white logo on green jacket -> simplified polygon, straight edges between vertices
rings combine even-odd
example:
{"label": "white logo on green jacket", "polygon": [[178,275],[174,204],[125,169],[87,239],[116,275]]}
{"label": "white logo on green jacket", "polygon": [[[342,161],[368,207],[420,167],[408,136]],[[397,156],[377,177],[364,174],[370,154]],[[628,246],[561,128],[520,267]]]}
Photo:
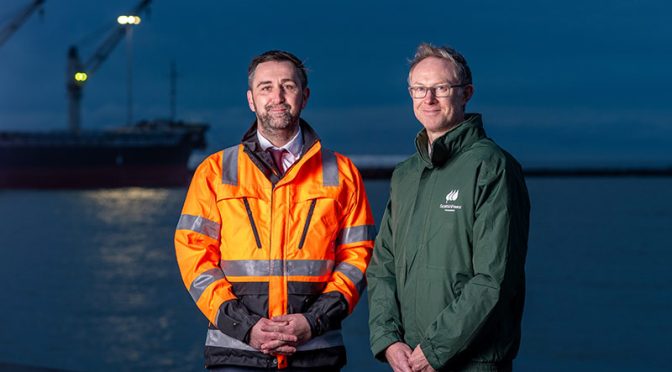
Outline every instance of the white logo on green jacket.
{"label": "white logo on green jacket", "polygon": [[456,189],[451,191],[446,195],[445,199],[446,203],[444,204],[440,204],[440,208],[447,212],[456,212],[454,211],[459,210],[463,207],[461,205],[457,205],[452,202],[458,201],[457,200],[459,196],[459,191],[460,190]]}

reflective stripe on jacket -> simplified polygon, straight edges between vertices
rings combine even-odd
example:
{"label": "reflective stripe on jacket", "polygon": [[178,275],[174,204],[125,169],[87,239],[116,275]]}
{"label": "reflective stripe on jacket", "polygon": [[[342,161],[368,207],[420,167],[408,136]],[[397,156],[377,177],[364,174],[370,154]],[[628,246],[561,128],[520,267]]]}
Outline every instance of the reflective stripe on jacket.
{"label": "reflective stripe on jacket", "polygon": [[[340,366],[345,363],[343,343],[340,333],[340,323],[353,309],[366,285],[365,271],[371,256],[375,231],[373,220],[360,175],[350,160],[343,156],[322,148],[318,138],[303,120],[304,154],[281,177],[274,168],[269,156],[257,146],[254,125],[240,144],[211,155],[197,169],[190,186],[176,232],[175,239],[177,258],[183,280],[194,301],[211,323],[206,343],[206,365],[239,365],[269,368],[299,367]],[[291,313],[303,313],[310,324],[313,338],[297,348],[297,352],[290,358],[267,356],[248,345],[250,328],[262,317],[268,318]]]}

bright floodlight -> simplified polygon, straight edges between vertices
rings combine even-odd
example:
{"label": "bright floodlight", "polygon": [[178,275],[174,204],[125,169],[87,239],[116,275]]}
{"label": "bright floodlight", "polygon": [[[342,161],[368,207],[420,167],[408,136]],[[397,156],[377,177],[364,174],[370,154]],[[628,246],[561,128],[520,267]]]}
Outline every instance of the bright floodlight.
{"label": "bright floodlight", "polygon": [[117,18],[118,23],[122,25],[135,25],[140,24],[141,20],[141,18],[137,16],[135,16],[129,15],[131,16],[122,15]]}
{"label": "bright floodlight", "polygon": [[75,80],[79,82],[83,82],[87,80],[88,79],[88,75],[84,72],[76,72],[74,76]]}

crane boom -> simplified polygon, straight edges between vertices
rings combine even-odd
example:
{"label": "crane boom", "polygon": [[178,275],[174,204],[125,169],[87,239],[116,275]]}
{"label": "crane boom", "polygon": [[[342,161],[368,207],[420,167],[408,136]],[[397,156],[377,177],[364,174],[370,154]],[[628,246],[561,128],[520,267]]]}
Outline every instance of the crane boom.
{"label": "crane boom", "polygon": [[45,0],[33,0],[32,3],[23,8],[15,18],[10,21],[8,25],[5,26],[0,29],[0,46],[2,46],[11,36],[14,32],[18,30],[25,21],[36,11],[41,8]]}
{"label": "crane boom", "polygon": [[[126,25],[117,25],[108,35],[91,56],[84,64],[80,60],[77,47],[73,45],[69,48],[68,55],[68,65],[66,83],[66,88],[68,93],[69,109],[69,124],[70,130],[74,133],[78,133],[80,126],[82,90],[86,80],[98,69],[123,38],[130,26]],[[144,11],[150,4],[152,0],[142,0],[128,13],[131,15],[137,15]]]}
{"label": "crane boom", "polygon": [[[120,25],[114,29],[101,44],[83,66],[85,72],[89,75],[93,74],[107,58],[109,55],[123,38],[126,32],[126,27],[121,25]],[[137,6],[130,11],[129,15],[137,15],[144,11],[150,4],[152,0],[142,0]]]}

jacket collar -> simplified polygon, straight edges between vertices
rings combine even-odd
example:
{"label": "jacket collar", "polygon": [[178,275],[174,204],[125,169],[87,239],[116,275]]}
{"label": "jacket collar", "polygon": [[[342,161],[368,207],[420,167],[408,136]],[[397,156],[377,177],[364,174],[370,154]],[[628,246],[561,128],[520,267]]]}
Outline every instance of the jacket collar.
{"label": "jacket collar", "polygon": [[257,130],[256,132],[258,141],[261,146],[265,151],[269,149],[285,150],[289,153],[295,158],[299,157],[303,148],[303,139],[302,132],[299,125],[299,128],[293,138],[287,143],[281,147],[277,147],[266,138]]}
{"label": "jacket collar", "polygon": [[478,140],[486,136],[482,123],[482,119],[480,114],[467,114],[464,121],[451,130],[435,140],[432,144],[431,156],[430,157],[428,146],[428,138],[426,130],[422,129],[418,134],[415,141],[418,155],[426,167],[440,167],[457,154]]}
{"label": "jacket collar", "polygon": [[[242,143],[244,150],[252,161],[272,183],[274,185],[278,183],[282,177],[278,172],[275,168],[271,155],[263,149],[256,134],[257,130],[257,121],[255,120],[243,136]],[[301,160],[316,143],[319,143],[320,140],[317,134],[307,122],[300,118],[300,125],[303,142],[303,146],[300,157],[295,163],[301,162]]]}
{"label": "jacket collar", "polygon": [[[257,131],[257,121],[255,120],[250,127],[244,134],[241,142],[246,148],[255,153],[260,153],[264,151],[258,140],[256,133]],[[299,125],[300,125],[303,142],[303,147],[301,153],[304,154],[312,145],[320,140],[317,134],[309,124],[305,120],[301,119]]]}

